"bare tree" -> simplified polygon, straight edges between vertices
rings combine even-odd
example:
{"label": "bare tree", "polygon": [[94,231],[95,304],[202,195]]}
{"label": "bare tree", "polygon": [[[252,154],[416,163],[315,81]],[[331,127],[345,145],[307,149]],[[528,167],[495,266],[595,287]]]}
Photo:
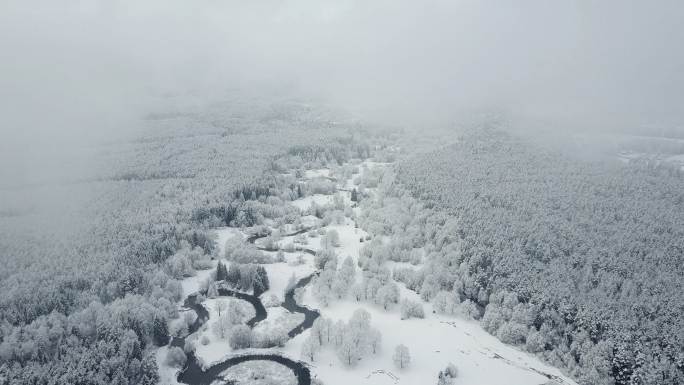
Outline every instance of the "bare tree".
{"label": "bare tree", "polygon": [[217,312],[219,317],[221,317],[223,311],[228,307],[228,302],[222,299],[215,302],[215,308]]}
{"label": "bare tree", "polygon": [[212,327],[212,330],[219,338],[224,339],[226,338],[232,326],[232,324],[227,316],[224,312],[224,315],[218,318]]}
{"label": "bare tree", "polygon": [[401,309],[400,307],[401,314],[401,319],[418,318],[424,318],[424,312],[422,304],[418,302],[410,300],[405,299],[401,301]]}
{"label": "bare tree", "polygon": [[303,343],[301,353],[304,358],[314,362],[316,355],[320,349],[320,345],[317,337],[313,336],[314,335],[309,335]]}
{"label": "bare tree", "polygon": [[410,356],[408,347],[402,344],[396,346],[395,351],[393,356],[393,360],[395,364],[398,368],[403,369],[407,367],[410,363]]}
{"label": "bare tree", "polygon": [[351,331],[346,327],[342,334],[342,343],[338,346],[337,351],[338,356],[346,365],[351,366],[355,365],[357,361],[361,359],[361,353],[362,353],[351,334]]}
{"label": "bare tree", "polygon": [[371,328],[368,332],[368,345],[373,354],[376,354],[380,349],[382,337],[381,333],[378,329],[374,328]]}

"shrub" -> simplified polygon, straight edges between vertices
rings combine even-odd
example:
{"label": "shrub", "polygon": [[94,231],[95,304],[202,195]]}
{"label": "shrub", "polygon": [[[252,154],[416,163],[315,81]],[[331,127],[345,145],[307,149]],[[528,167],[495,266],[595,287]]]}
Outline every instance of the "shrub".
{"label": "shrub", "polygon": [[185,365],[187,358],[183,350],[179,347],[173,347],[168,350],[166,356],[165,363],[169,366],[178,368],[182,368]]}
{"label": "shrub", "polygon": [[424,318],[424,312],[422,304],[418,302],[406,299],[401,301],[400,311],[401,313],[401,319],[418,318]]}
{"label": "shrub", "polygon": [[528,334],[528,330],[525,326],[518,323],[512,322],[505,322],[499,329],[497,333],[498,338],[503,342],[510,344],[519,344],[524,342]]}
{"label": "shrub", "polygon": [[241,349],[248,348],[252,345],[253,335],[252,331],[247,325],[237,325],[230,330],[229,337],[229,343],[232,349]]}
{"label": "shrub", "polygon": [[200,340],[200,343],[205,346],[209,344],[210,340],[205,334]]}

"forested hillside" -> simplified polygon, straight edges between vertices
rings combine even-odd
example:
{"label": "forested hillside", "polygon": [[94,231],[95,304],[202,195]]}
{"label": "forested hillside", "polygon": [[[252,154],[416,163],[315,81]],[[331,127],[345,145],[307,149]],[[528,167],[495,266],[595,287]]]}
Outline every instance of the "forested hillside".
{"label": "forested hillside", "polygon": [[[456,144],[402,161],[396,167],[393,194],[403,200],[407,212],[420,213],[418,205],[434,213],[430,216],[397,214],[394,234],[404,234],[403,244],[426,245],[428,264],[419,274],[403,270],[401,278],[427,298],[443,301],[449,296],[436,295],[441,292],[455,293],[457,302],[473,302],[480,310],[470,308],[469,314],[482,319],[483,327],[508,343],[519,344],[564,368],[585,384],[680,384],[684,382],[684,255],[684,175],[676,168],[657,166],[643,162],[626,165],[585,161],[543,149],[498,131],[484,130],[464,137]],[[406,192],[420,202],[409,205]]]}
{"label": "forested hillside", "polygon": [[[0,217],[0,339],[0,384],[156,384],[158,379],[156,363],[148,348],[166,342],[168,320],[178,316],[176,302],[181,299],[181,286],[174,277],[207,268],[216,252],[208,228],[223,224],[254,225],[270,217],[283,217],[284,202],[296,196],[294,179],[278,175],[279,163],[309,164],[367,156],[369,150],[351,135],[359,129],[356,123],[340,119],[331,112],[294,102],[243,103],[234,100],[189,113],[176,111],[148,116],[144,130],[134,139],[105,144],[92,160],[98,171],[67,183],[31,187],[43,190],[35,196],[52,193],[64,199],[57,207],[36,201]],[[20,187],[2,192],[10,207],[36,191]]]}

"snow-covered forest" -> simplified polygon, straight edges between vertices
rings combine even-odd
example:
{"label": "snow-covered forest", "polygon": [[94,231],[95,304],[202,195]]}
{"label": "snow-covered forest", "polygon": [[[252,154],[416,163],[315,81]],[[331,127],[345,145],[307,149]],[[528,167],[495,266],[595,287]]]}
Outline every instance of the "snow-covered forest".
{"label": "snow-covered forest", "polygon": [[[150,118],[148,136],[135,142],[112,144],[102,164],[121,164],[120,168],[103,168],[101,175],[85,182],[61,186],[68,195],[92,194],[95,198],[84,207],[66,211],[41,207],[2,217],[0,247],[3,262],[0,268],[2,331],[0,378],[14,383],[158,383],[156,364],[148,353],[156,340],[157,327],[178,316],[176,304],[182,297],[182,287],[177,279],[208,268],[217,251],[209,229],[232,222],[238,226],[250,226],[261,222],[266,218],[287,216],[288,211],[282,202],[296,194],[290,180],[275,173],[281,163],[343,161],[353,156],[367,156],[368,148],[355,142],[349,130],[336,131],[321,129],[331,120],[296,104],[264,104],[253,102],[242,106],[226,101],[227,109],[167,118]],[[76,227],[78,231],[61,227],[61,222]]]}
{"label": "snow-covered forest", "polygon": [[368,0],[2,0],[0,8],[0,385],[684,385],[684,51],[681,1],[589,0],[450,1]]}
{"label": "snow-covered forest", "polygon": [[583,383],[649,384],[682,383],[683,342],[682,337],[684,227],[684,175],[678,166],[637,160],[626,164],[583,161],[536,146],[500,131],[485,130],[462,137],[459,143],[398,163],[390,189],[398,199],[407,200],[408,207],[399,208],[407,222],[399,222],[400,229],[388,232],[399,239],[396,246],[408,261],[414,247],[428,245],[429,264],[420,271],[397,269],[401,281],[418,290],[423,298],[431,299],[444,311],[471,303],[465,311],[481,321],[485,329],[506,342],[519,345],[568,370]]}

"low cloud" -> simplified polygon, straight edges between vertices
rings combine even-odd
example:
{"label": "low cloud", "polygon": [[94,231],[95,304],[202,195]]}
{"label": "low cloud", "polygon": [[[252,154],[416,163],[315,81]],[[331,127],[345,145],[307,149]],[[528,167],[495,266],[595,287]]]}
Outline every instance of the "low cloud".
{"label": "low cloud", "polygon": [[682,127],[684,92],[684,54],[680,47],[684,28],[679,17],[684,7],[680,2],[666,0],[648,4],[636,1],[424,1],[332,1],[328,0],[262,1],[56,1],[9,1],[0,6],[0,42],[4,58],[0,63],[1,153],[0,177],[28,181],[40,173],[46,156],[61,159],[100,140],[135,134],[140,116],[157,107],[165,95],[193,94],[209,98],[230,89],[257,92],[279,92],[323,101],[376,121],[420,127],[449,123],[468,111],[497,110],[559,130],[588,129],[630,130],[646,127]]}

